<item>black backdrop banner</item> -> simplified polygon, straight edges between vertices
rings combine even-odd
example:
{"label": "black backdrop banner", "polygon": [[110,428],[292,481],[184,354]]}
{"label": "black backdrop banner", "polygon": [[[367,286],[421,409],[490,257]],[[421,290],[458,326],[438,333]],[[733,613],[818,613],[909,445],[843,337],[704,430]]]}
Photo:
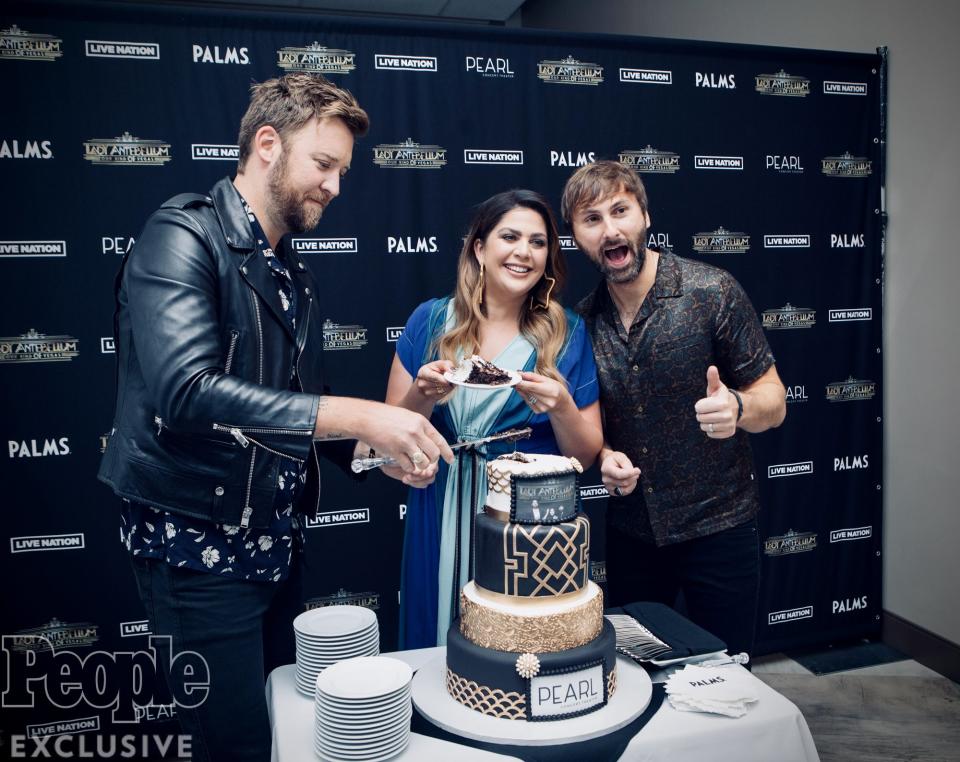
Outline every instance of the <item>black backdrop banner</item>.
{"label": "black backdrop banner", "polygon": [[[752,438],[762,498],[763,581],[758,622],[758,653],[878,633],[881,608],[881,437],[882,157],[881,56],[504,29],[145,6],[30,3],[3,11],[0,20],[1,81],[0,372],[4,403],[0,465],[3,480],[4,656],[12,675],[44,634],[58,651],[115,653],[146,648],[148,632],[119,535],[118,501],[94,477],[114,409],[113,282],[120,261],[148,215],[172,194],[203,191],[235,171],[237,130],[251,84],[290,71],[319,71],[353,92],[371,115],[372,130],[355,148],[352,171],[315,232],[292,239],[318,277],[326,322],[327,365],[335,393],[382,399],[398,333],[417,303],[452,290],[457,256],[474,204],[511,186],[538,189],[558,208],[563,184],[574,168],[599,157],[617,159],[640,171],[651,198],[651,244],[728,269],[744,286],[762,319],[788,391],[788,416],[782,428]],[[400,554],[405,508],[405,489],[378,474],[359,486],[325,467],[322,507],[307,531],[308,606],[358,603],[378,611],[383,650],[396,646]],[[109,727],[111,712],[83,703],[4,712],[11,733],[54,733],[64,720]],[[604,492],[595,468],[582,481],[586,509],[595,522],[593,577],[602,584]],[[563,301],[573,305],[599,278],[565,233],[564,246],[573,275]],[[156,707],[139,712],[142,721],[166,718]]]}

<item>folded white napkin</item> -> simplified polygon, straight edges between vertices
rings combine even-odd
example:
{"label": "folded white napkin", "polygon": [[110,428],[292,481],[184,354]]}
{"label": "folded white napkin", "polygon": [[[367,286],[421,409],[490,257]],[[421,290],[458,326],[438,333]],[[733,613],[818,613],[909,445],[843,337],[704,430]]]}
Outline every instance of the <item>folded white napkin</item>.
{"label": "folded white napkin", "polygon": [[736,666],[711,668],[694,665],[686,665],[683,669],[675,672],[666,680],[665,689],[671,704],[674,708],[683,711],[697,711],[714,713],[736,718],[746,714],[748,704],[758,701],[749,673]]}

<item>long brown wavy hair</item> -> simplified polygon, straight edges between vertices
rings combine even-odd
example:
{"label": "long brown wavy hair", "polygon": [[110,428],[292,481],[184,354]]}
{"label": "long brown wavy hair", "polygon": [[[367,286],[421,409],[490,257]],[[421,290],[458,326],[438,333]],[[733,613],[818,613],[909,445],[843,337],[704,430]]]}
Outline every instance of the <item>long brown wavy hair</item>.
{"label": "long brown wavy hair", "polygon": [[[475,241],[484,241],[504,216],[513,209],[520,207],[533,210],[541,216],[547,231],[548,252],[544,274],[524,299],[519,318],[519,330],[531,342],[537,354],[536,372],[565,383],[556,366],[558,356],[566,340],[567,324],[566,314],[556,298],[566,282],[565,260],[561,254],[556,220],[549,204],[540,194],[530,190],[514,189],[494,195],[478,206],[459,257],[456,289],[454,295],[455,327],[439,337],[436,343],[439,357],[456,362],[458,349],[467,357],[478,352],[480,327],[486,316],[485,299],[481,300],[483,285],[480,278],[480,267],[474,252]],[[548,277],[555,279],[552,288]]]}

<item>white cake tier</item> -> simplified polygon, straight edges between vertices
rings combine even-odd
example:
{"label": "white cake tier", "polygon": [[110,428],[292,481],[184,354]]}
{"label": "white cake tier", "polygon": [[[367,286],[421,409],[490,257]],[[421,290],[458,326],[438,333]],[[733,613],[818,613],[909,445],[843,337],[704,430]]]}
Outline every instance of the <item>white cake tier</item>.
{"label": "white cake tier", "polygon": [[461,590],[461,633],[475,645],[498,650],[522,653],[556,652],[580,646],[590,641],[600,633],[603,621],[603,595],[599,587],[590,580],[582,590],[575,593],[541,598],[520,598],[489,592],[471,581]]}
{"label": "white cake tier", "polygon": [[536,476],[544,476],[575,472],[582,473],[582,466],[576,458],[546,454],[532,454],[522,453],[523,457],[531,462],[523,462],[506,458],[498,458],[487,462],[488,493],[485,504],[495,511],[509,516],[511,505],[511,475]]}

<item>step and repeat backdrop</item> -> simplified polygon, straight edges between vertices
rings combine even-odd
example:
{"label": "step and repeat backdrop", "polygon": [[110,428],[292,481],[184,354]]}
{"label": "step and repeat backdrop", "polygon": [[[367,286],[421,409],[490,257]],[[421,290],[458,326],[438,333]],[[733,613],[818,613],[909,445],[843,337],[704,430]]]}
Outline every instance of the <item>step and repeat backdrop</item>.
{"label": "step and repeat backdrop", "polygon": [[[648,186],[653,222],[648,243],[728,269],[745,287],[764,325],[787,390],[788,416],[782,428],[753,437],[762,511],[763,586],[757,627],[759,653],[878,633],[881,608],[882,58],[878,56],[489,28],[177,8],[28,3],[0,14],[0,75],[4,106],[0,120],[0,356],[4,597],[3,650],[9,679],[4,701],[7,732],[42,736],[107,727],[121,715],[128,667],[118,655],[147,649],[149,631],[119,539],[118,500],[94,478],[114,408],[113,278],[147,216],[172,194],[204,191],[236,169],[237,131],[251,84],[291,71],[319,71],[353,92],[371,115],[372,129],[355,147],[352,171],[315,232],[292,239],[317,275],[326,323],[324,338],[334,393],[382,400],[397,337],[411,311],[426,298],[451,292],[459,248],[474,205],[501,189],[526,186],[544,193],[558,209],[563,184],[577,166],[607,157],[634,167]],[[378,474],[359,485],[325,467],[322,505],[307,527],[307,606],[358,604],[377,610],[384,650],[396,644],[400,555],[406,505],[404,488]],[[44,681],[37,666],[53,659],[112,676],[99,706]],[[593,575],[602,584],[604,491],[595,468],[583,480],[584,506],[595,522]],[[563,230],[571,277],[563,300],[572,305],[594,287],[599,277]],[[170,719],[169,705],[140,703],[131,718],[147,723]]]}

